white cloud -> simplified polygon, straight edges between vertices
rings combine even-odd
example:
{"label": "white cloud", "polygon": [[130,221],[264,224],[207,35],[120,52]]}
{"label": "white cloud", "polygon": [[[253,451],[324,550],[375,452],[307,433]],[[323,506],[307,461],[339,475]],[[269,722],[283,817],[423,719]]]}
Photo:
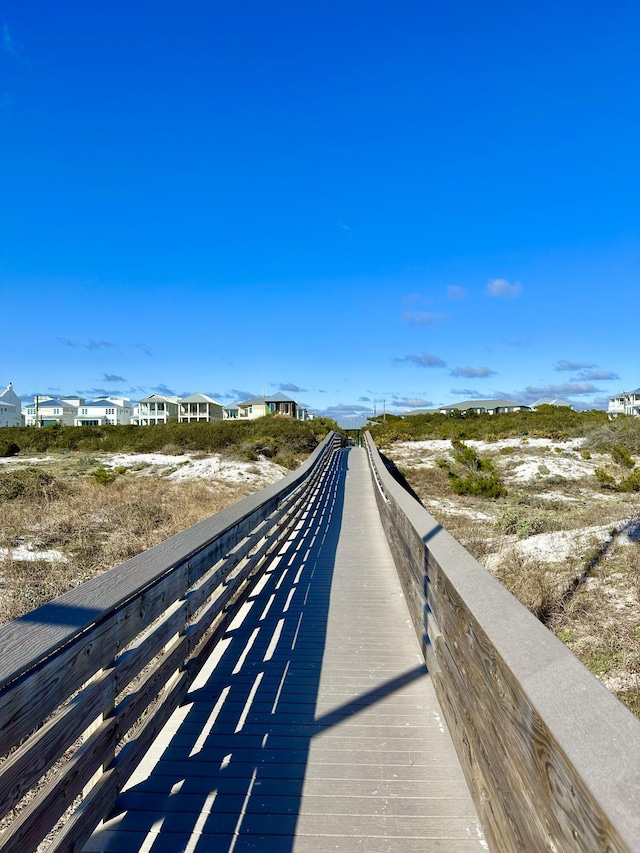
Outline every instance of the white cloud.
{"label": "white cloud", "polygon": [[424,326],[427,325],[437,325],[447,321],[449,317],[448,315],[441,313],[435,312],[413,311],[415,312],[405,312],[402,317],[404,321],[410,325]]}
{"label": "white cloud", "polygon": [[427,408],[433,406],[433,402],[427,399],[419,398],[411,398],[404,397],[400,398],[394,398],[393,403],[394,407],[409,408]]}
{"label": "white cloud", "polygon": [[510,298],[519,296],[522,291],[522,286],[518,281],[512,284],[505,279],[493,279],[488,282],[487,287],[487,291],[491,297]]}
{"label": "white cloud", "polygon": [[595,368],[597,365],[593,364],[562,359],[556,362],[553,368],[557,371],[571,371]]}
{"label": "white cloud", "polygon": [[620,379],[619,375],[612,371],[600,370],[584,370],[577,377],[579,381],[595,381],[616,380]]}
{"label": "white cloud", "polygon": [[467,292],[465,288],[458,286],[448,286],[447,291],[448,298],[453,301],[459,301],[465,298],[467,294]]}
{"label": "white cloud", "polygon": [[455,377],[476,378],[486,378],[495,374],[497,372],[485,366],[478,367],[465,366],[456,368],[450,372],[450,375]]}
{"label": "white cloud", "polygon": [[441,368],[446,367],[446,363],[438,356],[425,352],[415,354],[411,354],[402,358],[397,358],[393,359],[394,363],[398,365],[405,364],[412,364],[418,367],[425,368]]}

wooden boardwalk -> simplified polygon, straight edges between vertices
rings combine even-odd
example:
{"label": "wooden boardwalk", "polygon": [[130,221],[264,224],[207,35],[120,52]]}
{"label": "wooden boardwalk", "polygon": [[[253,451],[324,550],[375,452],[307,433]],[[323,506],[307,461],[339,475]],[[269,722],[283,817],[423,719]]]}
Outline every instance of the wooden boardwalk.
{"label": "wooden boardwalk", "polygon": [[468,790],[420,652],[380,521],[364,449],[339,451],[292,539],[285,544],[189,693],[187,702],[173,716],[119,798],[116,813],[96,831],[83,850],[98,851],[173,853],[233,852],[296,853],[412,851],[459,853],[487,850]]}

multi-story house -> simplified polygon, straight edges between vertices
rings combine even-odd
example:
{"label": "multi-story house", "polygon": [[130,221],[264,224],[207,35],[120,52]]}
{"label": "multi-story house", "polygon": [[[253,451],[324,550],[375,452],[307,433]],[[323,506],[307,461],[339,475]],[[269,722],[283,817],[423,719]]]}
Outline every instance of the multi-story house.
{"label": "multi-story house", "polygon": [[152,425],[165,423],[178,420],[178,410],[179,398],[177,397],[157,394],[153,394],[139,401],[138,406],[137,423],[140,425]]}
{"label": "multi-story house", "polygon": [[[23,409],[23,413],[26,426],[45,426],[58,423],[64,426],[73,426],[77,410],[76,406],[64,399],[37,396],[32,403],[27,404]],[[77,398],[83,403],[83,398]]]}
{"label": "multi-story house", "polygon": [[613,417],[622,414],[640,416],[640,388],[628,392],[623,391],[616,395],[609,398],[608,405],[608,414]]}
{"label": "multi-story house", "polygon": [[20,399],[15,393],[11,381],[3,392],[0,392],[0,427],[5,426],[22,426],[22,405]]}
{"label": "multi-story house", "polygon": [[132,409],[131,402],[128,398],[104,397],[79,406],[74,421],[74,426],[99,426],[107,424],[111,425],[128,424],[132,422]]}
{"label": "multi-story house", "polygon": [[190,422],[207,422],[221,420],[223,419],[223,405],[207,395],[200,393],[195,393],[185,397],[180,398],[178,404],[178,420],[183,423]]}

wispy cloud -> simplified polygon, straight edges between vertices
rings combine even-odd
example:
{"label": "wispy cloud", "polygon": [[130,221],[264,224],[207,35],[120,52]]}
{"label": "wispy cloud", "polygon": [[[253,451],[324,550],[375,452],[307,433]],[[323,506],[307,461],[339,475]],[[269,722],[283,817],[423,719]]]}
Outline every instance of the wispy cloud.
{"label": "wispy cloud", "polygon": [[464,299],[467,295],[467,291],[464,287],[456,286],[447,286],[447,295],[449,300],[455,301],[459,301]]}
{"label": "wispy cloud", "polygon": [[554,369],[557,371],[572,371],[595,368],[597,365],[593,364],[563,359],[555,362]]}
{"label": "wispy cloud", "polygon": [[502,298],[511,298],[519,296],[522,291],[522,286],[519,282],[511,283],[505,279],[498,278],[489,281],[487,285],[487,291],[490,296]]}
{"label": "wispy cloud", "polygon": [[63,345],[67,347],[77,347],[81,345],[77,342],[67,338],[61,337],[60,337],[56,339]]}
{"label": "wispy cloud", "polygon": [[257,397],[258,395],[253,392],[242,389],[231,388],[227,396],[231,398],[235,401],[239,402]]}
{"label": "wispy cloud", "polygon": [[412,312],[405,312],[402,316],[402,318],[407,324],[417,326],[429,326],[438,325],[445,322],[450,319],[449,315],[437,312],[414,311]]}
{"label": "wispy cloud", "polygon": [[600,389],[596,386],[587,382],[567,382],[569,383],[550,384],[543,386],[528,386],[519,393],[520,397],[529,402],[533,402],[542,397],[584,396],[596,393],[600,393]]}
{"label": "wispy cloud", "polygon": [[526,340],[512,340],[506,339],[502,342],[507,346],[517,348],[528,346],[530,346],[530,341]]}
{"label": "wispy cloud", "polygon": [[468,366],[462,366],[450,371],[450,375],[455,377],[474,378],[486,378],[495,374],[497,372],[485,366],[476,367]]}
{"label": "wispy cloud", "polygon": [[175,389],[170,388],[164,384],[159,385],[151,388],[151,390],[155,393],[168,396],[177,396]]}
{"label": "wispy cloud", "polygon": [[433,405],[432,401],[422,398],[399,397],[401,398],[394,398],[393,402],[394,406],[402,408],[427,408]]}
{"label": "wispy cloud", "polygon": [[101,340],[95,340],[91,339],[88,343],[84,344],[85,348],[89,350],[96,350],[112,348],[116,347],[116,344],[112,342]]}
{"label": "wispy cloud", "polygon": [[2,29],[2,35],[1,42],[3,51],[21,63],[26,65],[26,60],[23,53],[22,46],[14,39],[6,22],[3,22]]}
{"label": "wispy cloud", "polygon": [[411,354],[401,358],[394,358],[393,361],[395,365],[410,364],[423,368],[445,368],[447,363],[438,356],[425,352],[415,354]]}
{"label": "wispy cloud", "polygon": [[111,374],[103,373],[103,381],[108,382],[127,382],[126,378],[115,374]]}
{"label": "wispy cloud", "polygon": [[580,372],[576,378],[579,381],[595,381],[618,380],[620,379],[619,375],[613,371],[599,370],[585,370]]}
{"label": "wispy cloud", "polygon": [[451,388],[450,393],[455,396],[461,397],[465,399],[482,399],[485,395],[478,391],[474,389],[459,389]]}
{"label": "wispy cloud", "polygon": [[371,402],[371,399],[368,397],[362,396],[358,398],[358,402]]}
{"label": "wispy cloud", "polygon": [[146,355],[150,357],[152,357],[152,352],[143,346],[136,343],[135,347],[140,350]]}
{"label": "wispy cloud", "polygon": [[335,228],[341,232],[346,235],[352,235],[353,232],[351,226],[339,221],[335,223]]}
{"label": "wispy cloud", "polygon": [[279,390],[283,392],[305,392],[308,390],[292,383],[280,383],[278,386]]}
{"label": "wispy cloud", "polygon": [[371,413],[371,408],[370,407],[359,405],[355,403],[350,404],[337,404],[322,411],[319,414],[323,416],[334,418],[338,418],[354,416]]}

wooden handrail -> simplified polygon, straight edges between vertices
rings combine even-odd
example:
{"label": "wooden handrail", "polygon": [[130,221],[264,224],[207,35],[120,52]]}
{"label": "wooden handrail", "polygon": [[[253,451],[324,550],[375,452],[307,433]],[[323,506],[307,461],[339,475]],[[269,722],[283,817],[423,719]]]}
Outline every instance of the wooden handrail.
{"label": "wooden handrail", "polygon": [[[6,816],[28,793],[30,797],[0,837],[2,853],[33,851],[78,797],[77,805],[51,843],[49,851],[77,850],[111,809],[115,799],[162,726],[184,698],[188,688],[255,583],[293,528],[328,464],[340,436],[330,433],[303,465],[282,480],[178,534],[0,629],[0,756],[0,818]],[[75,747],[72,757],[61,763],[60,758]]]}
{"label": "wooden handrail", "polygon": [[416,631],[474,799],[490,849],[502,853],[550,851],[620,852],[640,851],[640,722],[579,662],[577,658],[466,551],[387,471],[369,433],[364,437],[376,486],[378,505]]}

